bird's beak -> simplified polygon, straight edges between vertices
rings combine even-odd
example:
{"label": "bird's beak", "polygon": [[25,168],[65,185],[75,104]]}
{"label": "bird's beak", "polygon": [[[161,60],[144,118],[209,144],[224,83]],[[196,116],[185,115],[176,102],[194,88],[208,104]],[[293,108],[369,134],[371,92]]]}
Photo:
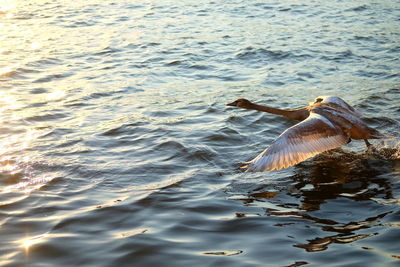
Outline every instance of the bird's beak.
{"label": "bird's beak", "polygon": [[236,101],[235,101],[231,103],[228,103],[227,106],[236,106]]}

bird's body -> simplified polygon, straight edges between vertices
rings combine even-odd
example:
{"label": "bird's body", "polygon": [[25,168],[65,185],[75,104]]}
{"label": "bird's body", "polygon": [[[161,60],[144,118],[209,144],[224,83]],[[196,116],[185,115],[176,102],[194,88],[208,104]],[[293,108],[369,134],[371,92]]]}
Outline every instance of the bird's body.
{"label": "bird's body", "polygon": [[294,119],[302,121],[287,129],[266,149],[254,159],[246,163],[243,167],[250,171],[258,171],[277,170],[291,166],[305,160],[322,152],[345,145],[352,139],[361,140],[365,140],[366,146],[370,145],[367,139],[379,139],[387,137],[378,131],[369,127],[363,122],[359,113],[355,111],[352,107],[339,97],[329,96],[317,97],[309,106],[291,110],[284,110],[257,105],[245,99],[240,99],[227,105],[235,106],[247,109],[252,109],[285,116]]}

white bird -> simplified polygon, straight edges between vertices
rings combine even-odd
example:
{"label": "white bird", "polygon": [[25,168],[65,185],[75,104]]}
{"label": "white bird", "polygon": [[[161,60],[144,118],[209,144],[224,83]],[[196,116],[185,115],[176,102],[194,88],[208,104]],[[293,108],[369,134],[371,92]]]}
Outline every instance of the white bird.
{"label": "white bird", "polygon": [[359,140],[363,139],[368,149],[371,145],[367,139],[374,139],[391,138],[366,125],[361,119],[361,115],[352,107],[339,97],[331,96],[320,96],[315,99],[315,101],[308,106],[296,109],[286,110],[258,105],[253,103],[246,99],[239,99],[226,105],[247,109],[262,111],[283,116],[302,121],[297,124],[287,129],[266,149],[251,161],[245,163],[243,167],[248,171],[262,171],[277,170],[291,166],[296,164],[325,151],[339,147],[348,143],[353,139]]}

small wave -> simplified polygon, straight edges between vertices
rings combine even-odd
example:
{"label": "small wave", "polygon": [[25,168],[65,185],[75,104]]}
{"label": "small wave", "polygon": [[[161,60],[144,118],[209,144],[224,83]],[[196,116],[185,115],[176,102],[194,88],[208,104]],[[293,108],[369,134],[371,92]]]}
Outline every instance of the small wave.
{"label": "small wave", "polygon": [[188,151],[188,150],[184,145],[179,142],[172,140],[168,140],[170,141],[166,141],[158,145],[154,148],[157,151],[162,151],[166,152],[169,151],[173,151],[182,153],[187,153]]}
{"label": "small wave", "polygon": [[174,60],[170,62],[165,64],[167,66],[177,66],[182,64],[183,62],[179,60]]}
{"label": "small wave", "polygon": [[347,60],[356,56],[351,50],[347,50],[338,52],[331,53],[331,52],[326,55],[321,56],[321,59],[331,61],[336,61]]}
{"label": "small wave", "polygon": [[202,70],[206,70],[210,69],[210,66],[203,65],[197,64],[192,64],[194,65],[190,65],[189,68],[191,69]]}
{"label": "small wave", "polygon": [[212,66],[208,65],[201,64],[188,62],[188,61],[177,60],[173,60],[173,61],[166,63],[165,66],[170,67],[175,67],[175,66],[187,69],[202,70],[208,70],[212,69]]}
{"label": "small wave", "polygon": [[30,93],[33,94],[43,94],[48,92],[48,89],[44,88],[32,88],[34,89],[30,90]]}
{"label": "small wave", "polygon": [[371,36],[365,36],[358,35],[354,36],[355,41],[356,40],[361,40],[372,41],[375,39]]}
{"label": "small wave", "polygon": [[107,91],[96,90],[98,91],[88,93],[87,95],[79,99],[81,101],[87,101],[91,100],[104,98],[111,97],[118,97],[120,93],[121,94],[122,94],[126,91],[123,89],[117,89],[113,90],[111,89]]}
{"label": "small wave", "polygon": [[274,9],[274,6],[264,3],[260,2],[258,2],[254,4],[255,7],[259,7],[266,10],[270,10]]}
{"label": "small wave", "polygon": [[[0,182],[4,185],[2,188],[2,193],[14,192],[18,192],[29,193],[35,190],[37,190],[48,184],[48,183],[56,178],[55,176],[50,176],[44,173],[43,174],[43,170],[52,168],[56,165],[50,163],[44,162],[29,161],[13,160],[3,160],[0,164],[0,174],[2,178],[2,182]],[[41,170],[39,173],[39,169]]]}
{"label": "small wave", "polygon": [[44,66],[61,64],[63,62],[60,59],[52,57],[48,57],[44,58],[41,58],[33,61],[26,64],[26,66],[31,67],[33,67],[33,69],[28,69],[29,71],[36,72],[40,72],[36,70],[39,69],[43,67]]}
{"label": "small wave", "polygon": [[132,123],[129,123],[118,126],[111,129],[108,129],[102,133],[101,134],[101,135],[106,136],[117,136],[122,134],[127,135],[131,135],[139,130],[141,126],[147,125],[147,123],[141,122],[136,122]]}
{"label": "small wave", "polygon": [[202,139],[203,141],[204,142],[212,144],[220,144],[218,145],[226,144],[230,144],[241,141],[241,139],[238,133],[237,132],[232,130],[232,133],[226,133],[220,132],[212,134],[210,134],[206,136]]}
{"label": "small wave", "polygon": [[390,94],[394,93],[392,94],[400,94],[400,88],[393,88],[389,89],[386,93]]}
{"label": "small wave", "polygon": [[[394,116],[391,114],[397,114],[396,112],[399,108],[396,101],[392,101],[398,97],[397,94],[400,93],[400,89],[396,88],[392,88],[384,92],[375,93],[370,95],[367,95],[356,107],[371,113],[370,117],[376,115],[374,114],[380,113],[384,111],[390,111],[389,116],[392,117]],[[379,119],[386,120],[392,120],[384,117],[380,117]]]}
{"label": "small wave", "polygon": [[244,60],[258,59],[262,58],[272,60],[279,60],[292,56],[292,54],[288,52],[280,51],[274,51],[263,48],[255,48],[250,46],[243,49],[241,49],[235,56],[237,59]]}
{"label": "small wave", "polygon": [[49,82],[51,81],[61,79],[69,76],[72,74],[67,74],[63,73],[65,74],[54,74],[48,75],[44,77],[34,80],[33,83],[44,83]]}
{"label": "small wave", "polygon": [[161,44],[162,43],[154,42],[148,42],[150,43],[146,43],[140,46],[141,49],[145,49],[146,48],[160,46]]}
{"label": "small wave", "polygon": [[17,65],[15,66],[11,66],[0,69],[0,79],[16,78],[23,79],[27,79],[29,74],[36,74],[41,72],[35,69],[24,67],[19,66],[21,65]]}
{"label": "small wave", "polygon": [[61,119],[67,117],[67,114],[58,113],[47,113],[49,114],[42,115],[38,115],[27,117],[26,116],[25,120],[30,121],[48,121]]}
{"label": "small wave", "polygon": [[298,72],[297,75],[303,77],[308,78],[310,79],[315,78],[313,74],[309,72]]}
{"label": "small wave", "polygon": [[16,69],[12,67],[5,67],[1,69],[0,70],[0,77],[8,77],[12,76],[16,73]]}
{"label": "small wave", "polygon": [[378,128],[387,127],[394,127],[399,123],[395,120],[390,118],[384,117],[370,117],[368,118],[364,118],[363,121],[365,121],[369,126],[380,127]]}
{"label": "small wave", "polygon": [[363,5],[359,6],[347,9],[344,11],[351,12],[355,12],[364,11],[368,9],[368,6],[366,5]]}
{"label": "small wave", "polygon": [[92,26],[96,24],[96,21],[92,20],[88,20],[84,21],[75,21],[66,25],[64,25],[64,27],[69,28],[73,28],[88,27]]}
{"label": "small wave", "polygon": [[108,46],[104,48],[100,51],[93,54],[96,55],[102,55],[100,56],[105,55],[112,54],[117,52],[121,52],[119,51],[121,50]]}
{"label": "small wave", "polygon": [[26,20],[34,18],[36,16],[32,13],[24,13],[20,12],[12,15],[12,19],[17,20]]}
{"label": "small wave", "polygon": [[364,77],[384,78],[389,78],[389,76],[393,76],[393,74],[389,72],[379,71],[371,71],[359,70],[354,74],[356,75]]}

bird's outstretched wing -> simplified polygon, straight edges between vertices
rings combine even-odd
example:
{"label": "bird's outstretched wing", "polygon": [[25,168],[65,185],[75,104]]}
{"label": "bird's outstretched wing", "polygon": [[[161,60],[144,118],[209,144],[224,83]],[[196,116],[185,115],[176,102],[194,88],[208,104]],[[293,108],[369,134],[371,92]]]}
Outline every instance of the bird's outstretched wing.
{"label": "bird's outstretched wing", "polygon": [[255,158],[242,167],[247,169],[247,171],[260,171],[277,170],[294,165],[324,151],[339,147],[345,144],[349,141],[349,135],[333,124],[326,118],[316,113],[311,112],[309,117],[305,120],[287,129],[266,149]]}

